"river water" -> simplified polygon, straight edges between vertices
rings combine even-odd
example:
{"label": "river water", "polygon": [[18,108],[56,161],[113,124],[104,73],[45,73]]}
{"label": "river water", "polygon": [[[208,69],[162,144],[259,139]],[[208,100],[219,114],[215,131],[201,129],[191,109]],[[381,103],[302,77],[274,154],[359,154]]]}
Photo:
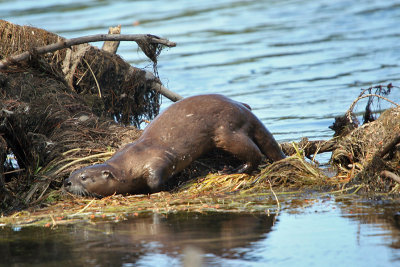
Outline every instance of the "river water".
{"label": "river water", "polygon": [[[329,0],[243,0],[233,1],[213,0],[196,1],[174,0],[131,1],[91,0],[46,1],[2,0],[0,4],[0,18],[16,23],[40,27],[68,38],[107,32],[109,26],[122,25],[122,33],[151,33],[177,42],[177,47],[164,50],[159,58],[158,71],[162,82],[171,90],[185,96],[206,93],[220,93],[249,104],[253,110],[280,142],[298,140],[302,137],[313,139],[329,139],[333,132],[328,128],[333,122],[335,116],[342,115],[358,95],[361,89],[380,84],[400,85],[400,0],[363,0],[359,1]],[[57,230],[31,229],[28,235],[38,236],[37,244],[41,252],[30,255],[27,251],[34,249],[35,241],[26,241],[25,230],[4,230],[8,241],[1,240],[2,259],[9,263],[22,263],[25,254],[27,262],[41,263],[79,263],[91,265],[130,265],[151,266],[164,262],[168,265],[181,264],[180,257],[189,240],[195,240],[196,249],[200,250],[207,265],[262,265],[266,262],[272,265],[379,265],[400,264],[398,211],[389,204],[368,202],[370,215],[359,212],[366,204],[355,200],[339,204],[334,200],[324,201],[318,198],[309,211],[296,213],[290,208],[284,209],[271,222],[271,217],[208,215],[173,216],[168,218],[148,217],[111,225],[107,224],[92,227],[78,226]],[[134,44],[122,43],[117,53],[133,65],[152,70],[152,65]],[[160,227],[162,232],[146,230],[138,235],[133,231],[139,224],[147,229]],[[395,88],[389,98],[399,103],[400,90]],[[235,237],[235,226],[244,230],[244,237]],[[356,111],[362,112],[366,102],[360,101]],[[391,107],[382,101],[377,110]],[[162,109],[171,104],[167,99],[163,99]],[[208,229],[207,224],[216,224],[216,229]],[[324,155],[321,160],[327,160],[330,155]],[[53,251],[66,250],[61,255]],[[52,260],[51,255],[60,255]]]}

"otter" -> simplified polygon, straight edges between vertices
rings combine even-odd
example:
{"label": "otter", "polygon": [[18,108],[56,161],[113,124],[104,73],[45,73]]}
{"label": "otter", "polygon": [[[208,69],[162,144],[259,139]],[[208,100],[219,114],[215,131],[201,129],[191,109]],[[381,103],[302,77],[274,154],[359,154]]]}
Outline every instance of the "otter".
{"label": "otter", "polygon": [[158,115],[144,130],[141,136],[132,143],[128,144],[118,151],[109,159],[103,163],[90,166],[74,171],[64,182],[64,189],[75,194],[103,197],[114,194],[135,194],[159,191],[162,185],[170,178],[181,171],[202,155],[215,148],[224,150],[232,154],[245,163],[235,171],[239,173],[250,172],[260,164],[264,155],[272,161],[277,161],[286,157],[273,136],[251,111],[249,106],[218,94],[209,94],[207,95],[199,95],[185,98],[173,104]]}

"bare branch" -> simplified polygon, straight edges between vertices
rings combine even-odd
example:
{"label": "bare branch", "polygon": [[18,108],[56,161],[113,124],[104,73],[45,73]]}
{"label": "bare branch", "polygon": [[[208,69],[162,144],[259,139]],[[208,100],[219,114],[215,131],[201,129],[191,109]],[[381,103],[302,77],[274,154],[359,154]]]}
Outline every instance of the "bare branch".
{"label": "bare branch", "polygon": [[[43,54],[56,51],[61,49],[68,48],[75,45],[92,42],[101,41],[135,41],[136,43],[141,42],[146,42],[154,44],[159,44],[164,45],[170,47],[175,47],[177,43],[159,37],[154,35],[146,34],[133,34],[129,35],[115,34],[98,34],[96,35],[92,35],[74,38],[64,40],[48,45],[36,48],[32,51],[36,54]],[[28,59],[31,55],[31,51],[27,51],[20,54],[13,56],[8,57],[0,61],[0,70],[8,66],[13,63],[23,61]]]}
{"label": "bare branch", "polygon": [[146,71],[146,77],[145,75],[146,80],[151,80],[155,81],[152,84],[152,89],[161,93],[161,94],[169,99],[174,102],[175,102],[180,100],[184,98],[180,95],[170,90],[164,86],[160,83],[156,81],[156,77],[151,73],[152,72]]}
{"label": "bare branch", "polygon": [[[313,155],[321,153],[330,152],[334,150],[335,148],[336,142],[336,138],[333,138],[329,140],[318,140],[310,141],[306,138],[304,138],[299,142],[296,144],[304,151],[304,155],[307,157],[311,157]],[[283,151],[286,155],[292,155],[296,153],[296,151],[294,147],[293,146],[293,142],[285,142],[287,143],[282,143],[280,144]]]}
{"label": "bare branch", "polygon": [[379,156],[382,158],[388,153],[399,143],[400,143],[400,135],[398,135],[382,149],[383,150],[379,152],[378,155]]}
{"label": "bare branch", "polygon": [[[120,43],[119,41],[106,41],[103,43],[102,50],[105,51],[106,51],[113,54],[116,54],[117,51]],[[108,35],[109,34],[120,34],[121,32],[121,25],[119,25],[115,27],[109,27]]]}
{"label": "bare branch", "polygon": [[386,171],[383,171],[380,173],[381,175],[391,179],[400,184],[400,177],[397,175],[389,171],[385,170]]}

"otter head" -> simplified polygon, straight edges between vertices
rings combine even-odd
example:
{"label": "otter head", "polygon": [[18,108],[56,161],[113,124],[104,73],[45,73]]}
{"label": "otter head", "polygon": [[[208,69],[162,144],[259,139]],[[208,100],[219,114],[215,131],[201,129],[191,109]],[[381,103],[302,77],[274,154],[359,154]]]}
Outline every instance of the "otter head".
{"label": "otter head", "polygon": [[124,180],[120,178],[121,174],[117,169],[105,163],[86,167],[72,172],[70,176],[64,182],[64,188],[69,192],[79,195],[101,197],[111,195],[115,193],[124,193],[120,191],[121,183],[124,183]]}

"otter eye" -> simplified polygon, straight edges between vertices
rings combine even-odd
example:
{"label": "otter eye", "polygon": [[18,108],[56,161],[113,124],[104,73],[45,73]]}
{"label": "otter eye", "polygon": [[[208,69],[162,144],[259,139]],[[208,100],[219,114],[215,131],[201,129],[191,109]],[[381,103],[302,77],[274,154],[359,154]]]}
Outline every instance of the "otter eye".
{"label": "otter eye", "polygon": [[88,178],[84,175],[81,175],[81,180],[84,181]]}

